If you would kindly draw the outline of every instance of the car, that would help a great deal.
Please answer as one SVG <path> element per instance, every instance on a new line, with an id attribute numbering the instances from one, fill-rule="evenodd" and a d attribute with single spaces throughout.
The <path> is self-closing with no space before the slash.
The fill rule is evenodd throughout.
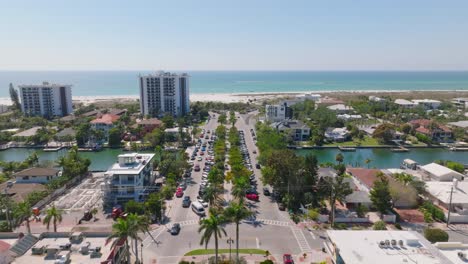
<path id="1" fill-rule="evenodd" d="M 181 227 L 179 223 L 175 223 L 175 225 L 174 223 L 170 230 L 171 235 L 178 235 L 181 229 Z"/>
<path id="2" fill-rule="evenodd" d="M 286 208 L 284 204 L 282 203 L 278 203 L 278 207 L 280 211 L 285 211 Z"/>
<path id="3" fill-rule="evenodd" d="M 255 164 L 256 169 L 261 169 L 261 165 L 257 163 L 256 166 Z"/>
<path id="4" fill-rule="evenodd" d="M 205 201 L 204 200 L 201 196 L 198 196 L 197 199 L 198 202 L 204 206 L 202 207 L 206 207 L 204 208 L 208 207 L 209 204 Z"/>
<path id="5" fill-rule="evenodd" d="M 178 187 L 180 188 L 177 188 L 176 195 L 177 198 L 181 198 L 183 195 L 184 194 L 182 188 Z"/>
<path id="6" fill-rule="evenodd" d="M 292 258 L 291 254 L 284 254 L 283 257 L 283 264 L 294 264 L 294 262 Z"/>
<path id="7" fill-rule="evenodd" d="M 200 152 L 199 155 L 203 156 L 204 154 L 204 152 Z"/>
<path id="8" fill-rule="evenodd" d="M 179 184 L 179 189 L 180 187 L 183 191 L 186 190 L 187 186 L 186 182 L 183 182 Z"/>
<path id="9" fill-rule="evenodd" d="M 197 159 L 197 161 L 202 161 L 202 157 L 200 156 L 198 156 Z"/>
<path id="10" fill-rule="evenodd" d="M 185 196 L 183 199 L 182 203 L 182 207 L 186 208 L 190 207 L 191 201 L 189 196 Z"/>
<path id="11" fill-rule="evenodd" d="M 258 194 L 254 193 L 248 193 L 247 195 L 246 193 L 246 198 L 250 200 L 257 201 L 259 200 L 259 198 Z"/>
<path id="12" fill-rule="evenodd" d="M 195 156 L 193 154 L 190 159 L 191 160 L 195 160 Z"/>
<path id="13" fill-rule="evenodd" d="M 254 152 L 252 153 L 257 154 L 257 151 L 255 150 L 252 151 Z"/>
<path id="14" fill-rule="evenodd" d="M 197 163 L 197 165 L 195 165 L 194 170 L 195 171 L 197 172 L 200 171 L 200 167 Z"/>
<path id="15" fill-rule="evenodd" d="M 270 196 L 271 194 L 269 189 L 265 187 L 264 189 L 263 187 L 263 194 L 266 196 Z"/>

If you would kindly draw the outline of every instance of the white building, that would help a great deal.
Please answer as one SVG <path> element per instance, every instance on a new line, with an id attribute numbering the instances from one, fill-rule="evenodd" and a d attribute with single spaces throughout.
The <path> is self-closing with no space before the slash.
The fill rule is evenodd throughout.
<path id="1" fill-rule="evenodd" d="M 354 111 L 354 109 L 350 106 L 348 106 L 344 104 L 334 104 L 336 105 L 331 105 L 327 107 L 330 110 L 334 111 L 339 114 L 344 114 L 349 113 Z"/>
<path id="2" fill-rule="evenodd" d="M 307 93 L 301 96 L 298 97 L 304 100 L 312 100 L 312 101 L 316 102 L 320 101 L 321 97 L 321 95 L 319 94 L 307 94 Z"/>
<path id="3" fill-rule="evenodd" d="M 42 168 L 36 167 L 38 168 L 29 168 L 21 171 L 14 174 L 16 181 L 16 183 L 20 184 L 23 183 L 42 183 L 44 184 L 60 176 L 61 174 L 59 170 L 51 168 Z"/>
<path id="4" fill-rule="evenodd" d="M 7 112 L 8 110 L 9 112 L 9 106 L 7 105 L 0 105 L 0 114 L 3 113 Z"/>
<path id="5" fill-rule="evenodd" d="M 118 204 L 126 202 L 130 200 L 143 201 L 149 193 L 151 187 L 154 183 L 154 177 L 152 171 L 152 160 L 155 154 L 150 154 L 130 153 L 128 154 L 122 154 L 118 156 L 118 162 L 112 165 L 105 174 L 106 178 L 105 182 L 101 186 L 104 193 L 104 201 L 113 204 Z"/>
<path id="6" fill-rule="evenodd" d="M 392 231 L 384 230 L 380 231 L 368 230 L 327 230 L 330 241 L 325 244 L 332 256 L 333 263 L 340 264 L 376 264 L 418 263 L 431 264 L 448 264 L 452 262 L 433 245 L 427 240 L 415 231 Z"/>
<path id="7" fill-rule="evenodd" d="M 362 116 L 360 115 L 341 114 L 339 114 L 338 113 L 337 118 L 342 120 L 347 121 L 362 119 Z"/>
<path id="8" fill-rule="evenodd" d="M 34 116 L 42 116 L 46 118 L 51 118 L 57 116 L 65 116 L 72 113 L 72 104 L 71 85 L 54 84 L 50 84 L 44 81 L 42 85 L 19 85 L 19 95 L 21 102 L 21 109 L 24 114 Z"/>
<path id="9" fill-rule="evenodd" d="M 450 101 L 459 108 L 463 109 L 468 108 L 468 98 L 455 98 Z"/>
<path id="10" fill-rule="evenodd" d="M 442 254 L 455 264 L 466 264 L 468 261 L 468 244 L 464 244 L 460 242 L 435 242 L 434 245 Z"/>
<path id="11" fill-rule="evenodd" d="M 399 105 L 399 106 L 404 108 L 409 109 L 413 108 L 417 106 L 417 104 L 411 101 L 404 99 L 397 99 L 393 102 L 398 105 Z"/>
<path id="12" fill-rule="evenodd" d="M 440 107 L 441 103 L 441 101 L 429 99 L 423 99 L 419 100 L 413 100 L 411 101 L 419 106 L 421 106 L 427 110 L 433 109 L 437 109 Z"/>
<path id="13" fill-rule="evenodd" d="M 451 223 L 468 223 L 468 182 L 454 180 L 453 182 L 445 182 L 433 181 L 425 182 L 426 186 L 426 192 L 428 193 L 428 197 L 432 200 L 434 204 L 438 205 L 448 210 L 450 209 L 451 213 L 449 221 Z M 444 212 L 447 220 L 448 216 L 447 212 Z"/>
<path id="14" fill-rule="evenodd" d="M 379 97 L 375 96 L 370 96 L 369 95 L 368 100 L 374 102 L 380 102 L 378 103 L 384 102 L 387 100 L 384 98 Z"/>
<path id="15" fill-rule="evenodd" d="M 464 175 L 460 173 L 443 166 L 436 163 L 432 163 L 422 166 L 420 166 L 421 170 L 426 173 L 429 177 L 437 181 L 451 181 L 454 179 L 461 181 L 464 179 Z"/>
<path id="16" fill-rule="evenodd" d="M 271 122 L 277 122 L 292 118 L 292 110 L 288 105 L 287 103 L 281 103 L 283 104 L 273 105 L 266 105 L 265 108 L 265 120 Z"/>
<path id="17" fill-rule="evenodd" d="M 309 140 L 310 136 L 310 129 L 307 125 L 300 121 L 296 120 L 283 120 L 285 121 L 281 121 L 270 124 L 273 128 L 280 132 L 287 132 L 292 139 L 292 140 L 297 141 L 305 141 Z"/>
<path id="18" fill-rule="evenodd" d="M 329 141 L 342 142 L 348 140 L 350 136 L 350 134 L 346 127 L 342 127 L 344 128 L 329 128 L 326 130 L 324 135 L 326 139 L 331 140 Z"/>
<path id="19" fill-rule="evenodd" d="M 189 91 L 189 75 L 185 73 L 179 74 L 161 71 L 154 74 L 139 76 L 140 104 L 140 109 L 142 114 L 154 117 L 162 116 L 167 113 L 168 113 L 174 116 L 182 116 L 188 114 L 190 110 Z"/>

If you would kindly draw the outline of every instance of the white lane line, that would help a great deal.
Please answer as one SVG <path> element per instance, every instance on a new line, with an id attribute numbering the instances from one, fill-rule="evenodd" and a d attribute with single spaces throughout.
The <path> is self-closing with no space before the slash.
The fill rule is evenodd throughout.
<path id="1" fill-rule="evenodd" d="M 259 239 L 260 238 L 256 237 L 256 246 L 258 250 L 260 248 L 260 244 Z"/>
<path id="2" fill-rule="evenodd" d="M 309 231 L 310 234 L 315 241 L 316 238 L 312 231 Z"/>
<path id="3" fill-rule="evenodd" d="M 155 235 L 153 235 L 153 237 L 156 241 L 157 239 L 157 238 L 161 235 L 163 231 L 167 230 L 165 226 L 162 226 L 159 228 L 161 230 Z M 151 243 L 144 243 L 144 249 L 148 248 L 154 241 L 153 242 L 150 236 L 146 236 L 148 237 L 142 242 L 146 241 L 146 239 L 150 239 L 151 241 Z M 158 229 L 156 230 L 155 231 L 159 230 Z"/>

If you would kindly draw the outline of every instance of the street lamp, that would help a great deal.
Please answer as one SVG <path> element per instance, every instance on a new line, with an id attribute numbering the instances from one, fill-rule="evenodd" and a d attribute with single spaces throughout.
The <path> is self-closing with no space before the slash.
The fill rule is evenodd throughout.
<path id="1" fill-rule="evenodd" d="M 231 246 L 234 242 L 234 240 L 229 237 L 229 240 L 228 238 L 227 242 L 229 245 L 229 261 L 231 264 Z"/>
<path id="2" fill-rule="evenodd" d="M 143 264 L 143 249 L 144 245 L 145 244 L 141 243 L 141 262 L 139 263 Z"/>

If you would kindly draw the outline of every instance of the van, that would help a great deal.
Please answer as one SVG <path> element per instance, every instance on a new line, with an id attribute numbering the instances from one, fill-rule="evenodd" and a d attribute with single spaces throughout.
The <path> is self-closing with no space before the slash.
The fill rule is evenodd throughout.
<path id="1" fill-rule="evenodd" d="M 201 216 L 205 216 L 205 211 L 203 206 L 200 202 L 196 201 L 194 203 L 193 201 L 191 208 L 192 206 L 192 211 L 198 215 Z"/>

